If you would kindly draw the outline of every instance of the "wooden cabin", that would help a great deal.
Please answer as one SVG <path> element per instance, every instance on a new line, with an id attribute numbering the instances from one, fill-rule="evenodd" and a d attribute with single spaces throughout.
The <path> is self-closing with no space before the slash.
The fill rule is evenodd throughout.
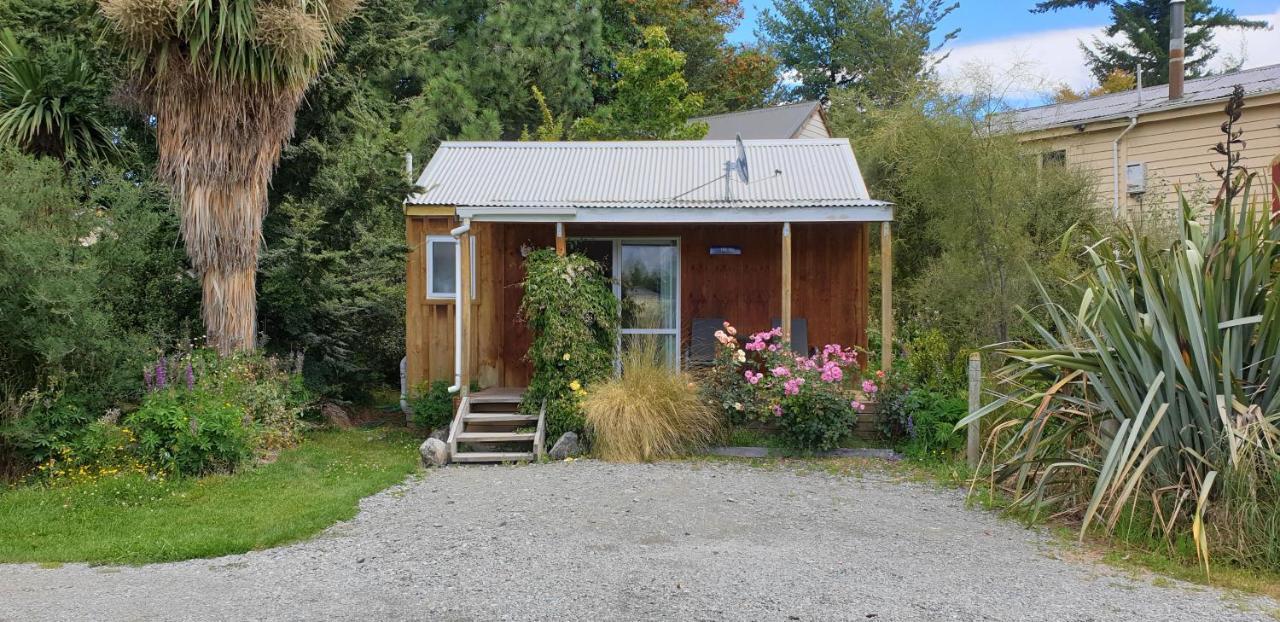
<path id="1" fill-rule="evenodd" d="M 483 391 L 471 396 L 471 404 L 517 401 L 531 374 L 525 355 L 532 337 L 519 316 L 523 257 L 533 248 L 554 246 L 558 252 L 581 252 L 599 261 L 613 277 L 615 294 L 625 300 L 643 300 L 652 312 L 621 326 L 620 348 L 636 340 L 654 340 L 675 367 L 696 363 L 705 342 L 726 319 L 747 332 L 788 326 L 798 351 L 833 343 L 867 346 L 869 236 L 888 235 L 893 206 L 870 198 L 846 139 L 803 140 L 579 142 L 444 142 L 417 180 L 420 192 L 406 199 L 408 261 L 406 361 L 410 387 L 424 380 L 448 380 L 463 397 L 455 427 L 464 436 L 469 384 L 476 382 Z M 481 435 L 459 441 L 503 440 Z"/>

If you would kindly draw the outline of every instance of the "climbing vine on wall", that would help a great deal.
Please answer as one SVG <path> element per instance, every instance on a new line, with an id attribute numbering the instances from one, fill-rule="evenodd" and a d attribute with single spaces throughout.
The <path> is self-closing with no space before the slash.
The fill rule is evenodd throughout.
<path id="1" fill-rule="evenodd" d="M 524 263 L 526 273 L 521 313 L 534 336 L 527 357 L 533 368 L 533 375 L 522 406 L 523 412 L 537 412 L 545 399 L 547 409 L 547 433 L 550 440 L 565 432 L 582 430 L 584 422 L 580 402 L 590 384 L 613 375 L 614 367 L 614 352 L 617 341 L 619 309 L 608 278 L 598 264 L 585 256 L 574 254 L 561 257 L 549 248 L 531 252 Z"/>

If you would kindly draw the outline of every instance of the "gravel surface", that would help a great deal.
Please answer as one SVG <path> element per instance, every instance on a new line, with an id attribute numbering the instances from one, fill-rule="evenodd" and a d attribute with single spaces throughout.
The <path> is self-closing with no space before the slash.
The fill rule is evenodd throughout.
<path id="1" fill-rule="evenodd" d="M 134 567 L 0 565 L 0 619 L 9 620 L 557 620 L 1042 620 L 1046 621 L 1129 620 L 1269 620 L 1278 603 L 1127 573 L 1084 560 L 1077 550 L 984 511 L 965 509 L 961 493 L 902 481 L 875 469 L 853 477 L 717 462 L 625 466 L 579 461 L 541 465 L 449 467 L 366 499 L 358 516 L 310 541 L 276 549 L 214 559 Z"/>

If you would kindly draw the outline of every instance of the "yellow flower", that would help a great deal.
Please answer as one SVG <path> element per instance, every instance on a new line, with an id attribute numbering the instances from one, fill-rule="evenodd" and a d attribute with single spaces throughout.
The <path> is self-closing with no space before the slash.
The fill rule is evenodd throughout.
<path id="1" fill-rule="evenodd" d="M 580 382 L 577 380 L 572 380 L 569 385 L 570 389 L 575 392 L 579 392 L 582 388 Z"/>
<path id="2" fill-rule="evenodd" d="M 565 353 L 562 358 L 564 361 L 568 361 L 572 358 L 571 357 L 570 353 Z"/>

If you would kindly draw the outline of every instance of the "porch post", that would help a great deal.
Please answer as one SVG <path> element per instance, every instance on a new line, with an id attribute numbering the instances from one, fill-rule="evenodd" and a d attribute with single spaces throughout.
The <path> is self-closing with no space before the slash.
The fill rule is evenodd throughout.
<path id="1" fill-rule="evenodd" d="M 473 293 L 471 287 L 473 266 L 471 260 L 472 233 L 468 231 L 458 237 L 460 273 L 459 281 L 456 286 L 461 294 L 457 299 L 461 301 L 460 308 L 454 310 L 461 315 L 461 337 L 456 347 L 460 348 L 460 381 L 458 390 L 461 397 L 469 394 L 472 338 L 471 334 Z"/>
<path id="2" fill-rule="evenodd" d="M 562 257 L 566 255 L 567 251 L 565 232 L 565 228 L 563 223 L 557 222 L 555 225 L 555 249 L 557 255 Z"/>
<path id="3" fill-rule="evenodd" d="M 791 338 L 792 314 L 792 251 L 791 226 L 790 222 L 784 222 L 782 227 L 781 288 L 781 321 L 784 340 L 789 343 Z"/>
<path id="4" fill-rule="evenodd" d="M 881 222 L 881 296 L 882 300 L 881 311 L 882 344 L 881 349 L 881 368 L 887 371 L 891 368 L 893 360 L 893 336 L 894 332 L 892 298 L 892 254 L 891 221 Z"/>

